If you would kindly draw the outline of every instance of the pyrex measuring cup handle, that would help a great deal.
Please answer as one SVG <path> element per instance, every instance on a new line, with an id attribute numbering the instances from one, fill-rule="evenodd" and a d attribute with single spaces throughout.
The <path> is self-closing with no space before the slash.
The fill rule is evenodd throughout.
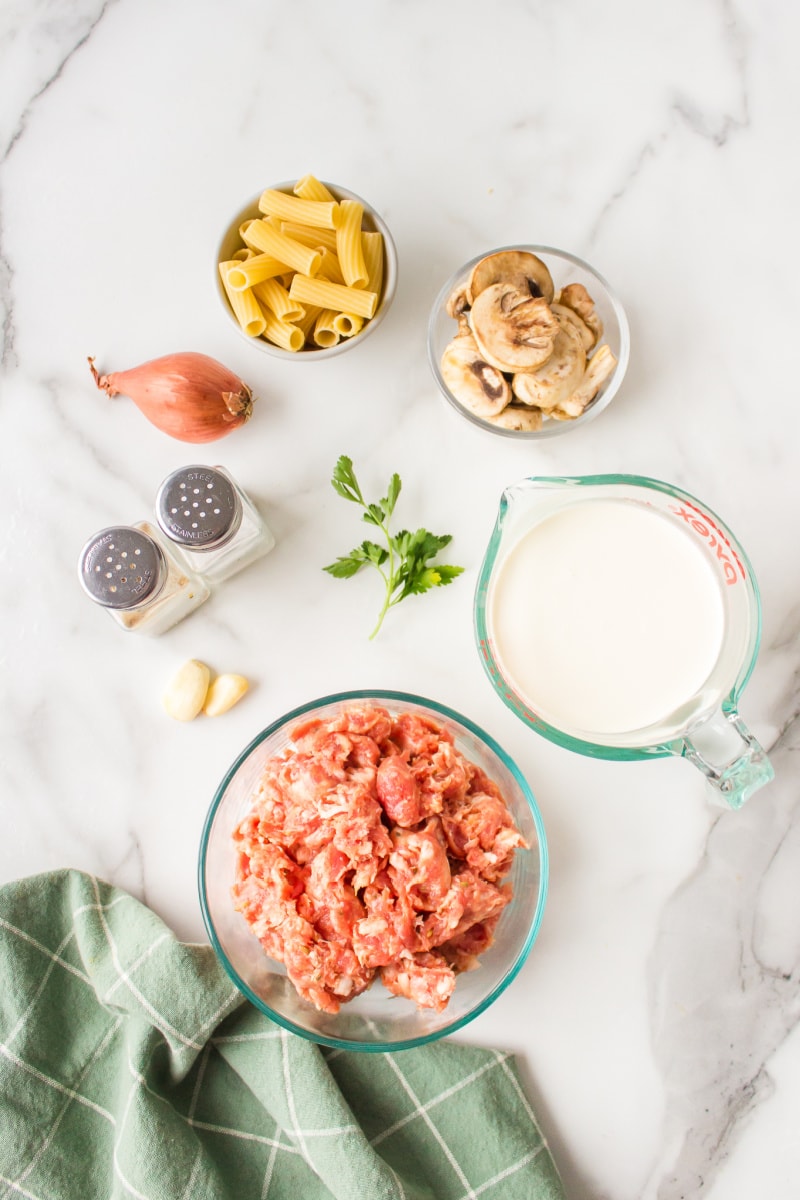
<path id="1" fill-rule="evenodd" d="M 764 750 L 746 726 L 734 709 L 726 712 L 719 711 L 683 741 L 682 754 L 704 773 L 713 790 L 713 798 L 716 803 L 735 809 L 739 809 L 751 795 L 774 778 L 774 770 Z"/>

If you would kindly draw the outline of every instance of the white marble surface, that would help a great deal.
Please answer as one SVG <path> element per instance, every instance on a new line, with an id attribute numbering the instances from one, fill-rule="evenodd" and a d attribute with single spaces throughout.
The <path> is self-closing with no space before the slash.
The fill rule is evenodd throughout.
<path id="1" fill-rule="evenodd" d="M 462 1037 L 516 1049 L 571 1198 L 606 1200 L 790 1200 L 800 1188 L 798 808 L 798 559 L 791 517 L 798 505 L 799 408 L 793 359 L 798 269 L 797 12 L 782 0 L 567 3 L 376 3 L 343 10 L 310 2 L 7 0 L 0 8 L 0 296 L 3 308 L 0 438 L 2 506 L 2 768 L 0 880 L 72 864 L 131 888 L 187 938 L 204 938 L 195 885 L 197 837 L 216 783 L 241 746 L 281 712 L 327 691 L 374 686 L 417 691 L 460 709 L 498 738 L 528 775 L 544 815 L 552 857 L 551 888 L 541 936 L 519 979 Z M 528 474 L 619 471 L 656 475 L 699 495 L 735 529 L 753 560 L 765 600 L 763 649 L 741 711 L 773 756 L 778 779 L 737 814 L 708 806 L 702 777 L 680 759 L 618 765 L 579 758 L 532 735 L 489 689 L 472 642 L 471 595 L 502 487 Z M 209 352 L 246 377 L 260 396 L 253 422 L 211 450 L 254 495 L 277 535 L 278 547 L 174 631 L 155 641 L 124 634 L 80 593 L 74 573 L 79 546 L 99 526 L 145 516 L 160 478 L 196 453 L 153 430 L 126 399 L 110 401 L 92 387 L 85 356 L 113 370 L 183 348 Z M 561 246 L 589 259 L 612 282 L 631 315 L 630 373 L 611 407 L 585 429 L 536 447 L 488 437 L 459 420 L 437 395 L 425 358 L 426 314 L 442 281 L 465 258 L 514 240 Z M 250 349 L 221 319 L 212 283 L 215 241 L 229 213 L 268 183 L 311 171 L 369 197 L 394 230 L 402 273 L 393 311 L 363 347 L 328 363 L 281 364 Z M 378 492 L 393 469 L 403 476 L 402 521 L 454 533 L 451 557 L 467 570 L 451 588 L 397 608 L 374 644 L 365 638 L 378 603 L 375 578 L 334 581 L 319 568 L 361 536 L 355 516 L 329 489 L 330 469 L 341 452 L 351 454 L 367 489 Z M 253 678 L 253 694 L 225 718 L 182 727 L 160 710 L 163 682 L 190 655 Z"/>

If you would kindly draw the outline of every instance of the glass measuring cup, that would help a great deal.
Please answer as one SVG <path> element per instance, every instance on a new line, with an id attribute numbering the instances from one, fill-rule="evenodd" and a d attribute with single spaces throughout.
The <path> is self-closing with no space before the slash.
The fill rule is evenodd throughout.
<path id="1" fill-rule="evenodd" d="M 475 597 L 475 633 L 483 665 L 498 695 L 531 729 L 561 746 L 590 756 L 625 761 L 675 754 L 686 758 L 705 774 L 717 802 L 736 809 L 775 774 L 765 752 L 738 715 L 738 699 L 756 663 L 761 623 L 758 587 L 746 554 L 725 524 L 695 497 L 669 484 L 633 475 L 601 475 L 577 477 L 530 477 L 503 491 L 498 515 L 481 570 Z M 657 548 L 662 537 L 675 542 L 708 578 L 718 619 L 712 656 L 688 692 L 672 699 L 664 711 L 652 712 L 621 726 L 565 716 L 545 695 L 533 696 L 536 686 L 520 685 L 520 672 L 513 659 L 514 640 L 500 624 L 511 563 L 520 561 L 520 546 L 529 546 L 550 518 L 573 523 L 580 504 L 580 520 L 592 509 L 592 520 L 626 518 L 658 517 L 660 521 L 646 525 Z M 585 591 L 585 622 L 596 621 L 596 641 L 606 635 L 593 610 L 594 594 L 620 587 L 610 564 L 605 580 L 601 569 Z M 669 621 L 669 613 L 655 611 L 646 636 L 656 644 Z M 622 539 L 622 553 L 635 563 L 645 555 L 641 538 L 627 545 Z M 669 580 L 679 599 L 681 580 Z M 691 616 L 693 596 L 683 600 Z M 594 636 L 588 624 L 583 633 Z M 674 564 L 664 561 L 667 573 Z"/>

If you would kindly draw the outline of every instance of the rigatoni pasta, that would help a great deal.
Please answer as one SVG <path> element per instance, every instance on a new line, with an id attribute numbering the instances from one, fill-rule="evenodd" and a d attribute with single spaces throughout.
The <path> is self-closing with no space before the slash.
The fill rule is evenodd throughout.
<path id="1" fill-rule="evenodd" d="M 343 337 L 351 337 L 358 333 L 361 329 L 364 323 L 364 318 L 351 313 L 337 313 L 334 318 L 332 323 L 335 330 Z"/>
<path id="2" fill-rule="evenodd" d="M 258 204 L 260 211 L 272 217 L 315 227 L 337 229 L 341 222 L 341 208 L 336 200 L 324 201 L 312 200 L 286 194 L 276 189 L 267 189 L 262 193 Z"/>
<path id="3" fill-rule="evenodd" d="M 335 319 L 337 314 L 332 310 L 323 308 L 320 312 L 314 325 L 313 338 L 316 345 L 322 348 L 327 348 L 339 342 L 340 336 L 335 327 Z"/>
<path id="4" fill-rule="evenodd" d="M 336 234 L 337 246 L 337 254 L 346 286 L 358 288 L 366 288 L 368 281 L 368 275 L 363 255 L 361 238 L 363 214 L 363 207 L 359 202 L 344 199 L 340 204 L 341 218 Z"/>
<path id="5" fill-rule="evenodd" d="M 308 226 L 285 221 L 281 225 L 282 231 L 285 235 L 305 245 L 315 248 L 326 248 L 336 254 L 337 238 L 336 231 Z"/>
<path id="6" fill-rule="evenodd" d="M 258 255 L 248 250 L 249 257 L 233 266 L 228 270 L 228 282 L 234 290 L 242 290 L 255 284 L 281 276 L 286 272 L 286 264 L 267 254 Z"/>
<path id="7" fill-rule="evenodd" d="M 219 268 L 221 279 L 236 319 L 247 336 L 252 337 L 259 337 L 265 332 L 267 323 L 263 313 L 251 290 L 236 291 L 228 284 L 228 272 L 231 267 L 238 267 L 239 263 L 235 260 L 230 260 L 219 264 Z"/>
<path id="8" fill-rule="evenodd" d="M 283 349 L 295 352 L 301 350 L 305 340 L 305 335 L 296 325 L 280 319 L 266 311 L 264 333 L 269 340 Z"/>
<path id="9" fill-rule="evenodd" d="M 303 306 L 291 298 L 287 290 L 274 277 L 255 284 L 252 290 L 260 304 L 268 309 L 277 317 L 289 323 L 294 323 L 305 315 L 305 310 Z"/>
<path id="10" fill-rule="evenodd" d="M 341 312 L 352 313 L 369 318 L 375 314 L 378 298 L 377 294 L 361 289 L 348 287 L 317 278 L 296 274 L 289 290 L 290 296 L 302 303 L 318 304 Z"/>
<path id="11" fill-rule="evenodd" d="M 304 305 L 305 312 L 303 317 L 299 318 L 295 323 L 298 328 L 303 332 L 304 338 L 308 339 L 313 331 L 313 328 L 318 317 L 323 310 L 318 306 L 308 305 Z"/>
<path id="12" fill-rule="evenodd" d="M 265 188 L 258 200 L 258 213 L 239 224 L 239 249 L 225 242 L 226 261 L 219 265 L 221 282 L 232 311 L 242 329 L 252 337 L 261 337 L 289 352 L 324 350 L 358 334 L 377 311 L 384 286 L 384 237 L 371 226 L 364 228 L 364 206 L 355 199 L 338 199 L 330 189 L 313 175 L 304 175 L 291 189 Z"/>
<path id="13" fill-rule="evenodd" d="M 321 259 L 319 252 L 311 247 L 305 246 L 288 237 L 264 220 L 258 219 L 249 224 L 246 235 L 250 242 L 264 253 L 275 257 L 287 266 L 300 273 L 310 276 L 317 274 Z"/>
<path id="14" fill-rule="evenodd" d="M 378 232 L 362 231 L 361 237 L 363 254 L 368 276 L 368 289 L 380 294 L 383 282 L 384 262 L 384 255 L 383 236 Z"/>
<path id="15" fill-rule="evenodd" d="M 344 284 L 345 282 L 338 258 L 333 252 L 324 247 L 320 251 L 322 260 L 320 266 L 317 277 L 328 280 L 335 283 Z"/>
<path id="16" fill-rule="evenodd" d="M 322 201 L 336 199 L 326 186 L 312 175 L 309 174 L 302 177 L 298 180 L 293 189 L 295 195 L 304 199 Z"/>

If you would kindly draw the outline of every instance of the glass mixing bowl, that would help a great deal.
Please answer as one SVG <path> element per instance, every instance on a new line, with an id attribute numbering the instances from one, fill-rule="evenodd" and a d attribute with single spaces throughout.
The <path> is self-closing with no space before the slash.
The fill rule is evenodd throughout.
<path id="1" fill-rule="evenodd" d="M 491 1005 L 520 971 L 537 936 L 542 917 L 548 878 L 548 858 L 542 819 L 527 781 L 501 747 L 469 719 L 431 700 L 393 691 L 351 691 L 317 699 L 286 714 L 260 733 L 239 755 L 217 789 L 203 829 L 199 858 L 199 889 L 203 916 L 211 943 L 234 983 L 257 1008 L 284 1028 L 326 1046 L 367 1051 L 385 1051 L 413 1047 L 455 1032 Z M 288 746 L 292 729 L 300 722 L 332 717 L 355 703 L 374 703 L 394 714 L 415 713 L 432 718 L 451 732 L 457 749 L 497 783 L 529 848 L 516 850 L 509 878 L 514 896 L 501 914 L 493 944 L 481 955 L 478 968 L 459 975 L 448 1005 L 442 1013 L 419 1010 L 412 1001 L 391 995 L 378 981 L 334 1015 L 320 1012 L 298 996 L 281 963 L 269 958 L 242 915 L 234 909 L 231 895 L 237 852 L 231 835 L 248 810 L 265 761 Z"/>

